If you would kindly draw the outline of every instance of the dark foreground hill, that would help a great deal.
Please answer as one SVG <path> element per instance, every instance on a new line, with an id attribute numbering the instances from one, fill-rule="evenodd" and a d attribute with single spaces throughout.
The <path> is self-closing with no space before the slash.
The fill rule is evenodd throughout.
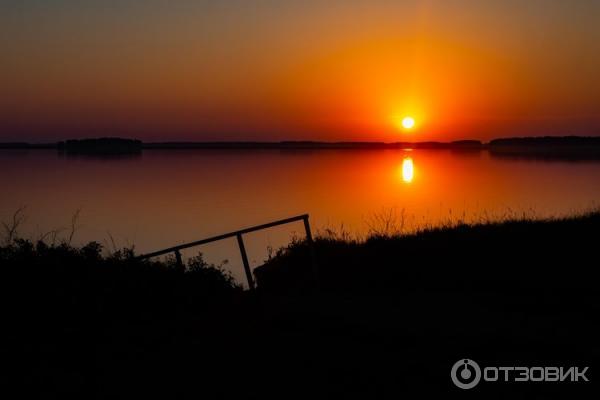
<path id="1" fill-rule="evenodd" d="M 14 240 L 0 249 L 1 301 L 3 320 L 2 359 L 8 373 L 2 375 L 2 387 L 14 383 L 23 393 L 35 390 L 46 398 L 63 398 L 69 395 L 100 398 L 394 398 L 435 397 L 476 398 L 582 398 L 596 387 L 599 344 L 598 238 L 600 214 L 550 221 L 518 221 L 438 229 L 401 237 L 373 237 L 361 243 L 322 237 L 315 242 L 319 271 L 319 290 L 315 286 L 306 242 L 293 243 L 255 271 L 259 287 L 254 293 L 242 292 L 223 272 L 195 257 L 184 270 L 177 270 L 175 263 L 140 263 L 128 251 L 102 257 L 97 243 L 79 249 Z M 484 366 L 589 366 L 588 382 L 484 382 L 468 392 L 454 387 L 449 376 L 453 363 L 467 357 Z"/>

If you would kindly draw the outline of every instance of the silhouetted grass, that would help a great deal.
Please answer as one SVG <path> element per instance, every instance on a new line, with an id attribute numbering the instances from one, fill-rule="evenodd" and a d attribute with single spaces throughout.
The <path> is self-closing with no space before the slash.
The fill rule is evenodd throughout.
<path id="1" fill-rule="evenodd" d="M 462 357 L 468 357 L 489 365 L 585 365 L 594 367 L 600 348 L 597 339 L 600 329 L 596 315 L 600 305 L 597 243 L 600 230 L 600 212 L 593 212 L 576 216 L 550 219 L 513 218 L 510 213 L 501 221 L 483 218 L 478 223 L 466 224 L 457 219 L 440 226 L 407 232 L 402 229 L 402 214 L 384 213 L 374 220 L 370 235 L 365 238 L 353 237 L 344 231 L 328 230 L 314 241 L 319 267 L 319 292 L 315 295 L 308 244 L 300 239 L 280 250 L 255 271 L 260 291 L 266 298 L 286 299 L 286 307 L 294 311 L 278 311 L 277 318 L 300 325 L 296 330 L 304 332 L 303 339 L 319 349 L 316 356 L 304 347 L 307 352 L 338 372 L 328 375 L 336 383 L 346 375 L 343 394 L 367 397 L 383 393 L 386 398 L 404 395 L 409 398 L 426 394 L 444 398 L 465 395 L 450 385 L 448 376 L 451 365 Z M 490 398 L 579 396 L 591 387 L 567 385 L 544 386 L 497 384 L 477 389 L 476 396 Z M 340 345 L 334 361 L 326 357 L 333 345 L 332 337 Z M 332 391 L 336 384 L 330 383 L 327 388 Z M 311 337 L 315 330 L 322 333 Z"/>
<path id="2" fill-rule="evenodd" d="M 367 238 L 354 238 L 346 231 L 325 230 L 316 239 L 315 246 L 318 259 L 322 289 L 349 291 L 396 290 L 414 290 L 422 287 L 463 289 L 469 287 L 479 290 L 515 290 L 519 287 L 573 287 L 588 288 L 596 283 L 588 279 L 597 275 L 597 269 L 588 260 L 595 258 L 596 237 L 600 231 L 600 211 L 576 216 L 546 219 L 515 219 L 509 214 L 502 220 L 481 218 L 480 222 L 468 224 L 459 219 L 436 226 L 410 231 L 404 230 L 404 214 L 383 213 L 373 218 Z M 296 240 L 286 248 L 280 250 L 255 272 L 259 286 L 266 290 L 284 291 L 306 290 L 312 280 L 307 245 L 304 241 Z"/>

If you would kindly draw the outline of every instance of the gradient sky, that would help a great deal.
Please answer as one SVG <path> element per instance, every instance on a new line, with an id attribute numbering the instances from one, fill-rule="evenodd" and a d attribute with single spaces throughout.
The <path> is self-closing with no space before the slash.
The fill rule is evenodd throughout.
<path id="1" fill-rule="evenodd" d="M 76 137 L 127 135 L 149 141 L 176 140 L 446 140 L 523 135 L 600 135 L 600 2 L 592 0 L 416 1 L 319 1 L 229 0 L 213 1 L 9 0 L 0 2 L 0 141 L 44 142 Z M 418 123 L 413 132 L 402 132 L 397 121 L 405 115 L 413 115 Z"/>

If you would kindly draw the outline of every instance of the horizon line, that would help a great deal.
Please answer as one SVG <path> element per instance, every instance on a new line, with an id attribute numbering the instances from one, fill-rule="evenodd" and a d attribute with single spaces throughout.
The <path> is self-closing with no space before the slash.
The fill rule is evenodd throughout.
<path id="1" fill-rule="evenodd" d="M 484 146 L 493 144 L 493 142 L 516 141 L 534 141 L 541 142 L 545 141 L 570 140 L 587 140 L 595 142 L 600 140 L 600 136 L 561 135 L 557 136 L 546 135 L 544 136 L 514 136 L 493 138 L 486 142 L 479 139 L 460 139 L 448 141 L 438 141 L 434 140 L 418 141 L 393 141 L 389 142 L 383 141 L 349 140 L 326 141 L 318 140 L 225 140 L 200 141 L 182 140 L 146 141 L 129 137 L 108 136 L 100 137 L 87 137 L 46 142 L 10 141 L 4 142 L 0 142 L 0 146 L 35 146 L 33 147 L 46 146 L 53 147 L 70 142 L 90 141 L 99 140 L 112 140 L 133 141 L 137 142 L 143 146 L 172 145 L 204 145 L 208 146 L 221 145 L 268 145 L 272 146 L 281 145 L 363 145 L 372 146 L 377 145 L 381 146 L 430 145 L 459 145 Z"/>

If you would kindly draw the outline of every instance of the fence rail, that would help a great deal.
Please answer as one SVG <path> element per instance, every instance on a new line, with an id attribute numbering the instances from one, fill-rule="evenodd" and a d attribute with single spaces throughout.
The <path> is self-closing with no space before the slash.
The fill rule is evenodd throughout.
<path id="1" fill-rule="evenodd" d="M 318 283 L 318 272 L 313 240 L 309 222 L 309 214 L 300 215 L 263 224 L 231 232 L 192 242 L 187 243 L 146 254 L 136 257 L 137 259 L 142 260 L 167 254 L 174 253 L 177 265 L 183 269 L 183 262 L 181 254 L 181 250 L 205 244 L 231 238 L 236 236 L 249 288 L 254 289 L 255 285 L 248 259 L 242 235 L 277 226 L 299 221 L 303 221 L 306 234 L 306 240 L 309 245 L 311 260 L 315 282 Z"/>

